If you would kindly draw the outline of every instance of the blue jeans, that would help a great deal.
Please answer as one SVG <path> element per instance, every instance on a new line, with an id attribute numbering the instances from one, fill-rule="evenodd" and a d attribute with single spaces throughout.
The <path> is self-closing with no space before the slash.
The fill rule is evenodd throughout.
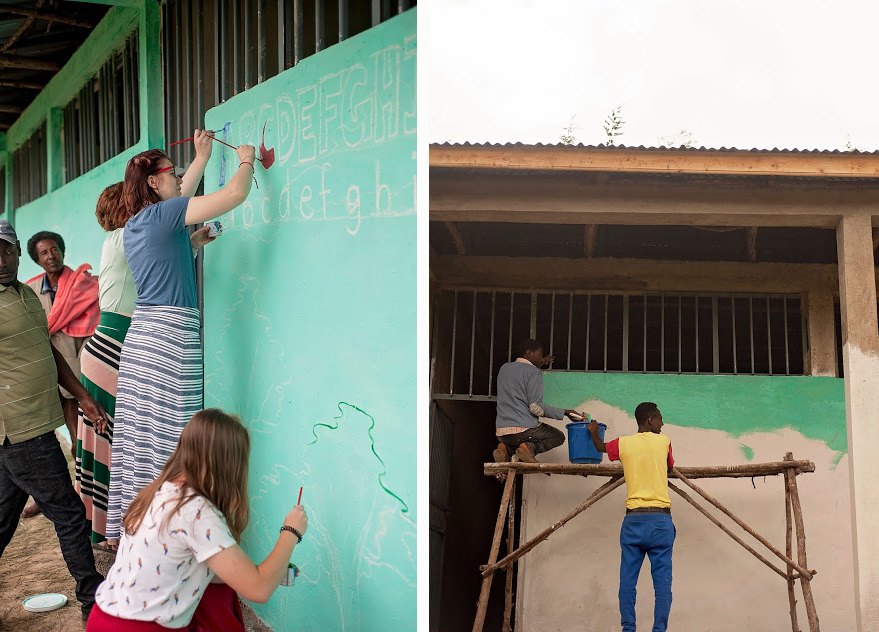
<path id="1" fill-rule="evenodd" d="M 96 572 L 90 537 L 90 529 L 82 502 L 73 487 L 67 462 L 53 431 L 20 443 L 0 445 L 0 557 L 11 540 L 19 522 L 19 517 L 29 495 L 33 497 L 45 516 L 54 523 L 63 556 L 69 571 L 76 581 L 76 597 L 80 601 L 83 613 L 89 613 L 94 603 L 95 590 L 104 578 Z"/>
<path id="2" fill-rule="evenodd" d="M 626 514 L 620 533 L 621 556 L 619 598 L 622 628 L 623 632 L 635 632 L 636 616 L 635 612 L 636 586 L 645 554 L 649 557 L 655 594 L 655 602 L 653 632 L 666 632 L 672 599 L 672 553 L 676 532 L 672 519 L 669 514 L 656 513 Z"/>

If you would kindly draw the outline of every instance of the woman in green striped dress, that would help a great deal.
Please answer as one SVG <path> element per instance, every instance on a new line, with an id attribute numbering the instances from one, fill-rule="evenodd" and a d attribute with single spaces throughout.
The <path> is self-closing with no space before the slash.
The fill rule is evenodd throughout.
<path id="1" fill-rule="evenodd" d="M 107 234 L 103 244 L 99 276 L 99 289 L 100 321 L 95 333 L 83 349 L 81 356 L 81 381 L 91 396 L 95 398 L 106 411 L 109 419 L 107 427 L 96 427 L 79 410 L 75 486 L 83 501 L 91 527 L 93 543 L 103 542 L 106 535 L 106 517 L 110 479 L 111 452 L 119 363 L 122 348 L 135 306 L 136 292 L 134 282 L 123 250 L 123 229 L 130 216 L 122 199 L 122 182 L 105 188 L 98 201 L 95 215 Z"/>

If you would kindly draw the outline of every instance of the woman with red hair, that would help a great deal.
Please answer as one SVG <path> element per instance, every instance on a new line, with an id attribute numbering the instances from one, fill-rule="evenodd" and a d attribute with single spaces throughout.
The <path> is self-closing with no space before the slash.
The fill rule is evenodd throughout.
<path id="1" fill-rule="evenodd" d="M 122 194 L 130 216 L 123 234 L 124 250 L 136 288 L 136 306 L 122 351 L 119 367 L 106 534 L 110 546 L 118 545 L 123 515 L 138 492 L 158 477 L 188 420 L 203 407 L 203 368 L 194 260 L 199 247 L 216 239 L 208 236 L 208 226 L 190 235 L 186 227 L 212 220 L 240 206 L 249 194 L 254 169 L 255 147 L 246 144 L 237 148 L 240 165 L 226 186 L 215 193 L 193 197 L 211 153 L 212 144 L 209 131 L 196 130 L 193 138 L 197 156 L 184 175 L 178 175 L 169 158 L 160 150 L 149 150 L 132 157 L 127 166 Z"/>

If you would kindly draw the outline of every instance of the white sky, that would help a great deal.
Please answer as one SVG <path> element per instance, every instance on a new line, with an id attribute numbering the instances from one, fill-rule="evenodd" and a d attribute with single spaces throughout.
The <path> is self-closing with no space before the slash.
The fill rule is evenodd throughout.
<path id="1" fill-rule="evenodd" d="M 657 146 L 686 130 L 701 147 L 844 149 L 848 139 L 856 150 L 879 150 L 879 2 L 867 0 L 431 0 L 428 24 L 430 142 L 556 143 L 573 115 L 577 142 L 596 145 L 607 140 L 601 124 L 614 107 L 622 104 L 623 133 L 616 144 Z"/>

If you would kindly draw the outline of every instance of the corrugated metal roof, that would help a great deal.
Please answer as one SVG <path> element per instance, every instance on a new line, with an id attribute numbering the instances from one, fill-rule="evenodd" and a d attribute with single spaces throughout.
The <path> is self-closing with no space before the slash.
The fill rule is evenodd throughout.
<path id="1" fill-rule="evenodd" d="M 494 143 L 473 143 L 469 142 L 459 143 L 446 142 L 442 143 L 431 143 L 430 147 L 469 147 L 492 148 L 512 148 L 531 147 L 554 148 L 558 149 L 567 147 L 597 150 L 618 150 L 660 151 L 701 152 L 736 152 L 769 153 L 816 154 L 879 155 L 879 150 L 871 151 L 862 151 L 858 150 L 842 151 L 837 149 L 831 150 L 784 148 L 761 149 L 755 148 L 748 149 L 729 147 L 712 148 L 703 146 L 697 148 L 681 146 L 677 147 L 634 145 L 616 145 L 610 146 L 602 144 L 594 145 L 585 145 L 581 143 L 570 145 L 559 143 L 524 143 L 520 142 Z"/>

